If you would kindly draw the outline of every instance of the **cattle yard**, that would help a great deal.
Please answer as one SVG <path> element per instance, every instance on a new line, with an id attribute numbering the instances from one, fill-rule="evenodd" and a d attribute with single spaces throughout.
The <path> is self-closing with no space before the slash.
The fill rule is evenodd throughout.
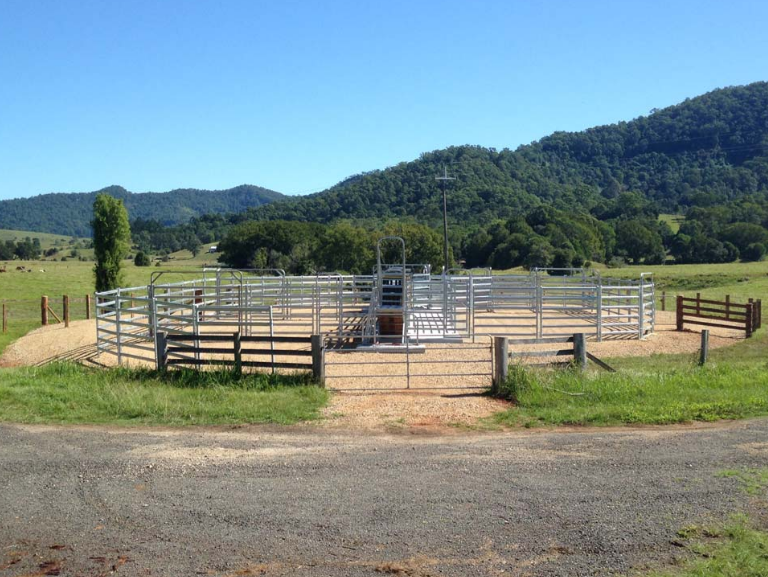
<path id="1" fill-rule="evenodd" d="M 188 280 L 163 281 L 171 271 L 155 272 L 148 286 L 128 287 L 96 294 L 97 344 L 104 364 L 183 366 L 202 368 L 213 365 L 229 365 L 238 369 L 305 370 L 314 366 L 331 388 L 342 390 L 488 388 L 493 368 L 493 337 L 506 337 L 512 345 L 546 344 L 581 334 L 589 341 L 640 340 L 653 333 L 656 320 L 654 281 L 649 273 L 634 280 L 608 278 L 586 269 L 535 269 L 527 273 L 494 274 L 489 270 L 465 271 L 451 270 L 435 275 L 424 265 L 382 263 L 381 256 L 372 275 L 321 274 L 291 277 L 280 270 L 205 269 Z"/>

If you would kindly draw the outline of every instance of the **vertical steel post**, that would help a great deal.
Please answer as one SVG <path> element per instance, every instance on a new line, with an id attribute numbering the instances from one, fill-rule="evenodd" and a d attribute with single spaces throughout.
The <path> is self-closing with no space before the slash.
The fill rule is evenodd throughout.
<path id="1" fill-rule="evenodd" d="M 275 369 L 274 365 L 275 361 L 275 357 L 274 353 L 275 349 L 274 336 L 274 323 L 272 307 L 271 305 L 269 308 L 269 326 L 270 346 L 271 356 L 272 372 L 274 375 Z"/>
<path id="2" fill-rule="evenodd" d="M 597 286 L 597 296 L 596 294 L 597 302 L 597 338 L 598 342 L 602 342 L 603 336 L 603 316 L 602 293 L 602 283 L 600 282 Z"/>
<path id="3" fill-rule="evenodd" d="M 638 319 L 638 339 L 644 339 L 645 308 L 645 299 L 644 292 L 645 288 L 644 279 L 641 275 L 639 283 L 639 306 L 638 310 L 639 314 Z"/>
<path id="4" fill-rule="evenodd" d="M 119 288 L 116 291 L 114 299 L 115 306 L 116 334 L 116 342 L 118 366 L 122 366 L 122 348 L 121 337 L 122 333 L 121 322 L 121 292 Z"/>
<path id="5" fill-rule="evenodd" d="M 468 288 L 469 293 L 468 296 L 469 309 L 467 315 L 468 330 L 474 344 L 476 342 L 474 322 L 475 324 L 475 317 L 474 284 L 474 280 L 472 272 L 470 274 Z"/>
<path id="6" fill-rule="evenodd" d="M 192 306 L 192 316 L 193 334 L 197 337 L 199 337 L 199 328 L 197 311 L 197 307 L 194 303 Z M 202 367 L 200 363 L 201 358 L 200 347 L 200 340 L 197 338 L 194 341 L 196 365 L 196 369 L 199 371 Z"/>

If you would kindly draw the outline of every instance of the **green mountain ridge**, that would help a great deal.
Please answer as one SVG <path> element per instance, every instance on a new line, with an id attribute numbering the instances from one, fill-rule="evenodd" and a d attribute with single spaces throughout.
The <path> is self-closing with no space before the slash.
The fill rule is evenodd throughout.
<path id="1" fill-rule="evenodd" d="M 596 127 L 580 132 L 558 132 L 527 145 L 499 151 L 478 146 L 456 146 L 424 154 L 419 159 L 348 178 L 325 191 L 248 210 L 245 217 L 256 220 L 278 219 L 329 222 L 341 219 L 380 219 L 410 217 L 438 227 L 442 208 L 439 184 L 435 179 L 445 166 L 458 180 L 449 184 L 448 209 L 450 220 L 463 225 L 485 223 L 490 219 L 507 218 L 545 203 L 567 211 L 579 207 L 597 214 L 623 191 L 639 192 L 664 212 L 679 213 L 694 205 L 715 204 L 754 194 L 765 195 L 768 188 L 768 82 L 758 82 L 750 85 L 716 90 L 630 121 Z"/>
<path id="2" fill-rule="evenodd" d="M 90 224 L 93 203 L 97 194 L 106 193 L 123 200 L 132 220 L 139 218 L 155 220 L 167 226 L 178 225 L 206 214 L 235 213 L 257 206 L 285 198 L 281 193 L 251 185 L 242 185 L 224 190 L 177 189 L 162 193 L 147 192 L 134 194 L 119 186 L 113 185 L 94 192 L 82 193 L 50 193 L 28 198 L 13 199 L 0 201 L 0 229 L 18 229 L 76 236 L 91 236 Z"/>
<path id="3" fill-rule="evenodd" d="M 342 220 L 383 222 L 392 219 L 410 219 L 435 227 L 441 226 L 442 198 L 437 177 L 445 166 L 457 180 L 448 184 L 448 220 L 463 227 L 484 226 L 497 219 L 509 219 L 547 204 L 559 210 L 588 212 L 600 220 L 608 219 L 625 192 L 641 194 L 659 212 L 683 214 L 693 207 L 711 207 L 746 198 L 768 199 L 768 81 L 748 85 L 718 89 L 630 121 L 592 128 L 579 132 L 557 132 L 514 150 L 465 145 L 424 153 L 418 159 L 383 169 L 351 176 L 322 192 L 295 198 L 248 185 L 217 192 L 184 189 L 161 194 L 132 194 L 117 186 L 103 190 L 125 199 L 131 219 L 151 219 L 165 225 L 182 223 L 200 215 L 228 213 L 230 222 L 249 220 L 291 220 L 326 223 Z M 95 193 L 45 196 L 0 202 L 0 228 L 13 228 L 82 235 L 89 234 L 90 209 Z"/>

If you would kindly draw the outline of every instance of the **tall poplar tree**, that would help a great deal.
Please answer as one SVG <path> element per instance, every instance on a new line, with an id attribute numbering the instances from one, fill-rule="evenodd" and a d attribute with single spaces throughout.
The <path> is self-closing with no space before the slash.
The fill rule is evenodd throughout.
<path id="1" fill-rule="evenodd" d="M 94 268 L 95 280 L 95 287 L 97 292 L 112 290 L 117 288 L 122 284 L 123 278 L 122 264 L 130 249 L 130 227 L 127 212 L 122 200 L 116 199 L 106 194 L 98 194 L 94 203 L 92 226 L 94 238 L 94 245 L 96 264 Z"/>

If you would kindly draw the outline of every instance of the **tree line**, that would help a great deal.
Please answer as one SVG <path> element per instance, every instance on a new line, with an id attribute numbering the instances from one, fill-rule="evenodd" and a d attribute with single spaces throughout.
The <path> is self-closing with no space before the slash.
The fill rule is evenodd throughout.
<path id="1" fill-rule="evenodd" d="M 25 237 L 22 241 L 7 240 L 0 244 L 0 260 L 9 260 L 13 259 L 26 260 L 34 260 L 39 259 L 42 253 L 41 243 L 39 238 L 35 238 Z"/>

